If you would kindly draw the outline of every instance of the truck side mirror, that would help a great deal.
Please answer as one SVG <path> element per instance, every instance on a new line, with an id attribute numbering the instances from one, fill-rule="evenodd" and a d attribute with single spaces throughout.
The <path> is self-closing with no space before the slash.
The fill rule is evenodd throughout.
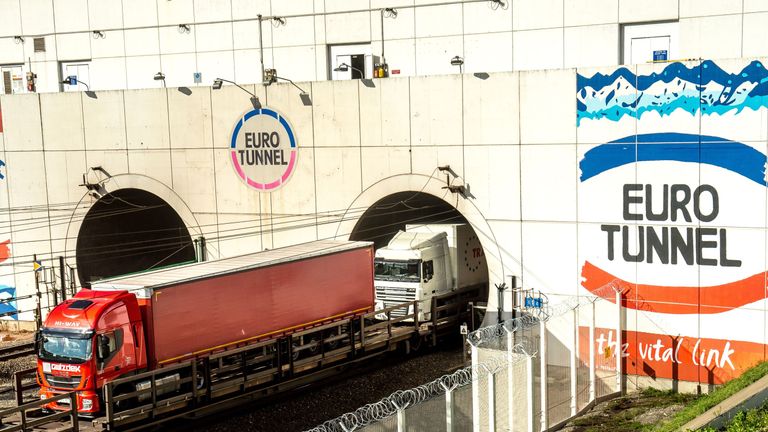
<path id="1" fill-rule="evenodd" d="M 97 355 L 100 361 L 106 359 L 109 355 L 109 338 L 105 335 L 97 335 Z"/>
<path id="2" fill-rule="evenodd" d="M 41 345 L 42 339 L 42 335 L 40 331 L 39 330 L 34 333 L 34 349 L 37 354 L 38 352 L 39 354 Z"/>

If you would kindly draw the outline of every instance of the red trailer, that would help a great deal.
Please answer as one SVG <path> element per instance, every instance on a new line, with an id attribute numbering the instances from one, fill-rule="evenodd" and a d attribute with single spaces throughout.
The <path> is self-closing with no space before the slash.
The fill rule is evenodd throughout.
<path id="1" fill-rule="evenodd" d="M 80 412 L 99 411 L 98 392 L 105 381 L 140 371 L 287 334 L 371 311 L 374 299 L 373 282 L 373 245 L 366 242 L 316 241 L 257 253 L 109 279 L 92 284 L 92 290 L 82 290 L 73 298 L 57 306 L 49 315 L 42 330 L 38 364 L 42 396 L 50 397 L 60 392 L 78 390 Z"/>

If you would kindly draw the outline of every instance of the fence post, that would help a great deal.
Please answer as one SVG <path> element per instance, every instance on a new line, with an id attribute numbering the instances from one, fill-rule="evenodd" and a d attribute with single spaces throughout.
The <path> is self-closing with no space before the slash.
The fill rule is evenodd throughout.
<path id="1" fill-rule="evenodd" d="M 539 351 L 540 355 L 540 376 L 541 420 L 541 430 L 544 431 L 548 429 L 548 403 L 547 386 L 548 382 L 547 363 L 547 334 L 546 321 L 541 319 L 540 324 L 540 347 Z"/>
<path id="2" fill-rule="evenodd" d="M 489 432 L 496 432 L 496 421 L 495 416 L 496 406 L 495 377 L 495 373 L 488 371 L 488 428 Z"/>
<path id="3" fill-rule="evenodd" d="M 394 402 L 391 402 L 397 410 L 397 432 L 406 432 L 407 428 L 405 416 L 405 406 L 401 407 Z"/>
<path id="4" fill-rule="evenodd" d="M 591 303 L 591 317 L 589 333 L 589 381 L 590 379 L 589 388 L 589 398 L 591 402 L 596 400 L 596 369 L 595 360 L 596 362 L 595 353 L 595 328 L 596 312 L 595 299 Z"/>
<path id="5" fill-rule="evenodd" d="M 454 414 L 453 389 L 448 387 L 442 382 L 440 382 L 441 387 L 442 386 L 446 393 L 445 397 L 446 401 L 446 432 L 454 432 L 453 422 Z"/>
<path id="6" fill-rule="evenodd" d="M 475 345 L 471 345 L 472 376 L 472 412 L 473 432 L 480 432 L 480 404 L 478 371 L 477 369 L 479 365 L 479 354 L 478 349 Z"/>
<path id="7" fill-rule="evenodd" d="M 575 416 L 578 410 L 577 395 L 577 358 L 579 350 L 578 344 L 579 340 L 578 333 L 579 333 L 578 320 L 578 305 L 572 309 L 573 317 L 573 323 L 574 329 L 572 335 L 573 335 L 573 339 L 570 362 L 570 376 L 571 408 L 571 416 Z"/>
<path id="8" fill-rule="evenodd" d="M 507 400 L 508 404 L 507 408 L 508 414 L 508 420 L 509 430 L 514 430 L 514 411 L 515 405 L 513 396 L 514 394 L 514 372 L 513 359 L 514 337 L 514 330 L 510 330 L 504 325 L 504 329 L 507 334 Z"/>
<path id="9" fill-rule="evenodd" d="M 527 428 L 528 432 L 535 432 L 534 421 L 535 414 L 534 397 L 534 388 L 535 384 L 534 377 L 533 356 L 528 355 L 526 358 L 527 380 Z"/>
<path id="10" fill-rule="evenodd" d="M 71 432 L 79 432 L 78 408 L 77 401 L 77 396 L 75 392 L 71 392 L 69 395 L 70 400 L 71 422 Z"/>
<path id="11" fill-rule="evenodd" d="M 617 310 L 616 337 L 617 344 L 616 347 L 616 391 L 622 394 L 622 359 L 623 351 L 622 328 L 622 303 L 621 305 L 622 294 L 621 290 L 615 288 L 615 298 Z"/>

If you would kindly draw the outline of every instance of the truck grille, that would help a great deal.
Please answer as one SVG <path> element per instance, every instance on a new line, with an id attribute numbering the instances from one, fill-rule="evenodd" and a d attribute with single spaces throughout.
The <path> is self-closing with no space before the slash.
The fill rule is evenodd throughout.
<path id="1" fill-rule="evenodd" d="M 55 376 L 51 374 L 44 374 L 45 379 L 51 387 L 66 389 L 74 389 L 78 387 L 81 381 L 81 376 L 73 376 L 69 377 L 59 376 Z"/>
<path id="2" fill-rule="evenodd" d="M 387 287 L 376 287 L 376 300 L 383 303 L 384 308 L 392 307 L 407 302 L 413 302 L 416 298 L 415 288 Z M 398 318 L 409 314 L 409 307 L 403 307 L 390 311 L 390 318 Z"/>
<path id="3" fill-rule="evenodd" d="M 376 287 L 376 298 L 377 300 L 389 303 L 394 304 L 412 301 L 416 299 L 416 293 L 414 288 L 383 287 Z"/>

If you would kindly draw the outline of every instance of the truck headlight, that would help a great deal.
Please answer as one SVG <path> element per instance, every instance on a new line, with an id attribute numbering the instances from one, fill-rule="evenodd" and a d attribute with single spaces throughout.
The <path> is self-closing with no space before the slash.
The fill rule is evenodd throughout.
<path id="1" fill-rule="evenodd" d="M 46 399 L 46 395 L 44 394 L 40 394 L 40 398 L 41 400 L 45 400 Z"/>
<path id="2" fill-rule="evenodd" d="M 93 400 L 89 398 L 82 398 L 82 408 L 84 411 L 91 410 L 93 407 Z"/>

